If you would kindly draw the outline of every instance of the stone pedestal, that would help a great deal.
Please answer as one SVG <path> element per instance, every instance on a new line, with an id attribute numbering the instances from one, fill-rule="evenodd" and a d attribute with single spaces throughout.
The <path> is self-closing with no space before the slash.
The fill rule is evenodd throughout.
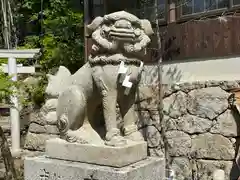
<path id="1" fill-rule="evenodd" d="M 127 145 L 119 147 L 114 147 L 102 145 L 95 145 L 75 143 L 70 143 L 66 141 L 59 138 L 53 139 L 47 140 L 46 145 L 46 154 L 49 158 L 67 160 L 76 161 L 86 163 L 102 165 L 114 167 L 122 167 L 142 160 L 147 158 L 147 142 L 129 142 Z"/>
<path id="2" fill-rule="evenodd" d="M 149 157 L 136 163 L 120 168 L 116 168 L 107 166 L 95 165 L 84 163 L 77 162 L 52 159 L 45 157 L 29 157 L 25 159 L 24 175 L 25 173 L 25 180 L 164 180 L 164 160 L 159 158 L 151 158 Z M 120 156 L 115 158 L 121 158 Z"/>
<path id="3" fill-rule="evenodd" d="M 146 142 L 128 142 L 127 145 L 119 147 L 113 147 L 102 145 L 95 145 L 75 143 L 70 143 L 58 138 L 54 139 L 51 139 L 46 142 L 46 155 L 44 156 L 31 158 L 29 157 L 25 159 L 25 180 L 163 180 L 165 169 L 164 160 L 161 158 L 155 158 L 147 157 L 147 146 Z"/>

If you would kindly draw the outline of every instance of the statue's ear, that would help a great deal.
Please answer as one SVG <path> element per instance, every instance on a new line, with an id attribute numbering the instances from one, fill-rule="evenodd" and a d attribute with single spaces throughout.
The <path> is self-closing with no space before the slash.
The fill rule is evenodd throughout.
<path id="1" fill-rule="evenodd" d="M 64 66 L 60 66 L 56 74 L 56 75 L 60 75 L 59 74 L 66 76 L 65 77 L 71 76 L 71 72 Z"/>
<path id="2" fill-rule="evenodd" d="M 48 80 L 50 80 L 50 78 L 54 75 L 48 74 L 46 75 Z"/>
<path id="3" fill-rule="evenodd" d="M 101 16 L 97 17 L 93 20 L 91 24 L 88 25 L 86 29 L 87 29 L 86 32 L 86 36 L 90 36 L 103 22 L 104 21 L 103 17 L 99 17 Z"/>
<path id="4" fill-rule="evenodd" d="M 146 35 L 150 36 L 154 34 L 154 32 L 152 28 L 152 26 L 149 20 L 145 19 L 142 19 L 141 22 L 141 26 L 144 31 L 146 34 Z"/>

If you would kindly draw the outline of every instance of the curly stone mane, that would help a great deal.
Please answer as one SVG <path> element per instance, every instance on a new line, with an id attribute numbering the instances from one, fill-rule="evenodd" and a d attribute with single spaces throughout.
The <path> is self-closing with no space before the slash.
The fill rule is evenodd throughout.
<path id="1" fill-rule="evenodd" d="M 120 11 L 110 14 L 106 15 L 103 17 L 99 17 L 95 18 L 91 24 L 87 26 L 88 33 L 93 39 L 92 51 L 89 57 L 89 62 L 91 65 L 100 64 L 120 64 L 122 60 L 127 64 L 133 64 L 138 65 L 141 63 L 141 59 L 146 53 L 146 47 L 151 41 L 149 37 L 153 32 L 151 25 L 149 21 L 140 19 L 133 15 L 124 11 Z"/>

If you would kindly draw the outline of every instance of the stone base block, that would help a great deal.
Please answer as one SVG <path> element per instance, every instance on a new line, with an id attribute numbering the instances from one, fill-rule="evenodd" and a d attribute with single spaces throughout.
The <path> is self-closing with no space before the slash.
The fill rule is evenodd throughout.
<path id="1" fill-rule="evenodd" d="M 46 142 L 46 155 L 50 158 L 65 160 L 75 161 L 80 162 L 94 164 L 110 166 L 115 167 L 122 167 L 142 160 L 147 158 L 147 146 L 146 142 L 130 143 L 128 145 L 121 147 L 114 147 L 102 145 L 102 146 L 93 145 L 76 143 L 69 143 L 61 139 L 57 138 L 55 139 L 51 139 Z"/>
<path id="2" fill-rule="evenodd" d="M 150 157 L 146 159 L 125 167 L 119 168 L 110 167 L 106 166 L 95 165 L 77 162 L 67 161 L 47 158 L 45 157 L 26 157 L 24 165 L 24 174 L 25 180 L 41 180 L 45 179 L 52 180 L 164 180 L 164 160 L 160 158 L 150 158 Z"/>

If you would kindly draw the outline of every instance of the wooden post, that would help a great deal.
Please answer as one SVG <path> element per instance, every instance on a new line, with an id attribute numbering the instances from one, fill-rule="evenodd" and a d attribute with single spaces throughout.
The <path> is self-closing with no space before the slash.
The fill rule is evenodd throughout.
<path id="1" fill-rule="evenodd" d="M 104 1 L 104 14 L 108 14 L 108 8 L 107 3 L 108 5 L 108 0 L 104 0 L 103 3 Z"/>
<path id="2" fill-rule="evenodd" d="M 85 55 L 85 62 L 87 62 L 88 54 L 88 37 L 87 28 L 86 28 L 89 23 L 89 18 L 90 20 L 89 13 L 89 0 L 84 0 L 84 43 L 85 47 L 84 45 Z"/>
<path id="3" fill-rule="evenodd" d="M 162 71 L 163 73 L 162 66 L 162 39 L 160 35 L 160 30 L 158 16 L 158 2 L 159 1 L 155 0 L 155 11 L 156 29 L 157 41 L 159 57 L 157 66 L 158 72 L 158 99 L 158 110 L 160 123 L 161 129 L 161 133 L 163 140 L 165 148 L 164 147 L 165 163 L 166 161 L 164 176 L 169 177 L 168 171 L 167 171 L 169 168 L 169 159 L 168 148 L 165 135 L 166 134 L 165 129 L 165 119 L 163 113 L 163 96 L 162 77 Z"/>
<path id="4" fill-rule="evenodd" d="M 176 3 L 172 0 L 168 1 L 170 2 L 169 5 L 169 10 L 170 8 L 168 15 L 167 13 L 168 19 L 168 23 L 171 23 L 176 22 Z"/>

